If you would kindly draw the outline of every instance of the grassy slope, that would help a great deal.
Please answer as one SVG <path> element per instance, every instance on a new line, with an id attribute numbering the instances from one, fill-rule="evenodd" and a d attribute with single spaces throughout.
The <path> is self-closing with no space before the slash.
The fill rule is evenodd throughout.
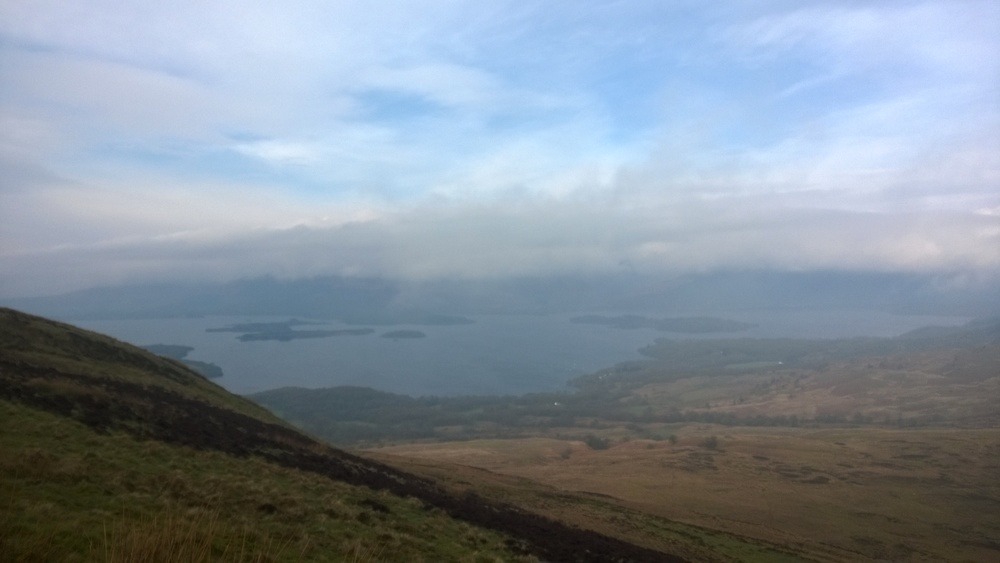
<path id="1" fill-rule="evenodd" d="M 670 556 L 579 529 L 470 494 L 458 496 L 428 480 L 325 446 L 295 431 L 256 405 L 223 390 L 179 364 L 90 332 L 0 308 L 0 485 L 8 502 L 0 507 L 0 558 L 17 560 L 130 559 L 129 550 L 152 546 L 161 558 L 197 559 L 198 554 L 213 558 L 254 560 L 347 559 L 441 560 L 516 559 L 528 551 L 549 560 L 678 560 Z"/>
<path id="2" fill-rule="evenodd" d="M 0 350 L 4 364 L 39 373 L 46 371 L 66 375 L 77 375 L 104 385 L 123 383 L 143 387 L 150 386 L 272 423 L 283 424 L 281 420 L 252 402 L 230 393 L 189 369 L 180 362 L 158 356 L 146 350 L 125 344 L 110 337 L 39 317 L 21 313 L 0 307 Z"/>
<path id="3" fill-rule="evenodd" d="M 281 467 L 257 458 L 238 458 L 225 454 L 170 445 L 154 440 L 139 441 L 125 433 L 95 433 L 89 427 L 61 416 L 0 400 L 0 419 L 4 420 L 0 444 L 0 559 L 9 561 L 140 560 L 147 556 L 155 560 L 329 561 L 394 559 L 411 561 L 468 560 L 520 557 L 506 546 L 504 537 L 450 518 L 440 510 L 426 510 L 421 502 L 342 483 L 308 472 Z"/>

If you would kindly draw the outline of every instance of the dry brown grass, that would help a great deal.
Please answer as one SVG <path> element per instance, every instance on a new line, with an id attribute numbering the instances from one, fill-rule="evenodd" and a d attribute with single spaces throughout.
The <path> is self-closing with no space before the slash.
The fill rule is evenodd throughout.
<path id="1" fill-rule="evenodd" d="M 793 547 L 804 556 L 832 560 L 883 558 L 894 560 L 946 559 L 951 560 L 991 560 L 1000 555 L 1000 488 L 1000 430 L 772 429 L 692 425 L 676 429 L 677 441 L 630 440 L 603 451 L 591 451 L 578 442 L 539 439 L 411 445 L 386 448 L 378 452 L 427 461 L 466 465 L 548 485 L 560 491 L 606 495 L 622 506 L 652 515 Z M 705 438 L 717 436 L 717 448 L 704 447 Z M 466 473 L 463 478 L 476 484 L 476 473 Z M 513 480 L 504 487 L 527 486 Z M 569 447 L 571 456 L 561 455 Z"/>
<path id="2" fill-rule="evenodd" d="M 219 513 L 201 510 L 191 510 L 183 514 L 171 513 L 133 519 L 123 515 L 105 527 L 102 547 L 91 554 L 107 563 L 152 563 L 170 561 L 182 561 L 194 563 L 225 560 L 249 563 L 263 563 L 288 559 L 295 556 L 290 540 L 278 543 L 272 538 L 266 538 L 262 544 L 256 541 L 253 531 L 248 528 L 235 538 L 220 529 Z"/>

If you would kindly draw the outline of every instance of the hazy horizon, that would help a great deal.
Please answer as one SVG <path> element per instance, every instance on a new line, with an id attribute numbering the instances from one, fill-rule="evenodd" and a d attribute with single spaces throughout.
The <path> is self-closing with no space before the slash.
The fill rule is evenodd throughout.
<path id="1" fill-rule="evenodd" d="M 730 272 L 851 273 L 916 276 L 953 291 L 1000 291 L 1000 5 L 989 1 L 823 2 L 763 1 L 715 6 L 697 2 L 340 2 L 123 4 L 95 1 L 6 3 L 0 6 L 0 296 L 9 299 L 99 287 L 158 282 L 224 283 L 267 276 L 288 280 L 335 276 L 441 283 L 613 276 L 625 273 L 672 278 Z"/>

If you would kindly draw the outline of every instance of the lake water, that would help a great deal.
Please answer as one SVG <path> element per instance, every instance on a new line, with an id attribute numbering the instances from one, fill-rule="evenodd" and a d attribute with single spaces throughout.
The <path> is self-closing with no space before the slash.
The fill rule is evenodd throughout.
<path id="1" fill-rule="evenodd" d="M 724 317 L 759 324 L 753 330 L 707 335 L 685 335 L 645 329 L 627 330 L 569 322 L 574 315 L 495 315 L 475 317 L 475 324 L 448 326 L 408 326 L 376 327 L 373 334 L 299 340 L 240 342 L 236 333 L 205 331 L 238 323 L 286 321 L 290 317 L 208 317 L 196 318 L 90 321 L 67 321 L 134 344 L 180 344 L 195 348 L 188 358 L 218 364 L 226 376 L 215 381 L 234 393 L 246 394 L 286 386 L 317 388 L 351 384 L 411 395 L 517 394 L 565 390 L 568 379 L 625 361 L 641 358 L 637 350 L 659 338 L 797 337 L 804 338 L 830 338 L 852 336 L 892 336 L 927 325 L 954 326 L 968 321 L 966 317 L 904 316 L 875 312 L 835 312 L 771 311 L 733 313 Z M 426 338 L 408 339 L 381 338 L 382 333 L 403 329 L 415 329 L 427 334 Z M 355 328 L 332 322 L 323 326 L 298 328 Z"/>

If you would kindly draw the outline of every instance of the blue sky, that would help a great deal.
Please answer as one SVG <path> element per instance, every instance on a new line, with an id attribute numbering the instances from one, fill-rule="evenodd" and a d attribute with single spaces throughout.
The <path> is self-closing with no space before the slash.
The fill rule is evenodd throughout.
<path id="1" fill-rule="evenodd" d="M 377 275 L 417 278 L 606 273 L 625 267 L 666 274 L 740 269 L 897 271 L 927 273 L 951 279 L 998 279 L 1000 251 L 1000 4 L 991 1 L 865 2 L 519 2 L 221 2 L 0 2 L 0 296 L 19 296 L 154 279 L 226 280 L 246 276 Z"/>

